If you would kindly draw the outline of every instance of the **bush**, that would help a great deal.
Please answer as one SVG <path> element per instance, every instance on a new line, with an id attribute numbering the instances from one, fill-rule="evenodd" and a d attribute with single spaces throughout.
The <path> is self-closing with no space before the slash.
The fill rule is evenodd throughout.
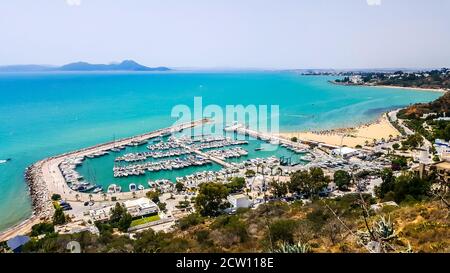
<path id="1" fill-rule="evenodd" d="M 255 171 L 248 169 L 247 171 L 246 169 L 245 176 L 248 177 L 254 177 L 256 173 L 255 172 Z"/>
<path id="2" fill-rule="evenodd" d="M 287 219 L 283 219 L 281 220 L 277 220 L 273 222 L 270 226 L 270 235 L 273 243 L 282 242 L 284 242 L 292 244 L 294 243 L 294 233 L 298 225 L 298 223 L 294 220 Z"/>
<path id="3" fill-rule="evenodd" d="M 45 223 L 40 223 L 32 226 L 31 236 L 38 236 L 44 234 L 49 234 L 54 233 L 54 225 L 51 223 L 43 222 Z"/>
<path id="4" fill-rule="evenodd" d="M 192 213 L 187 216 L 184 217 L 180 219 L 179 218 L 178 225 L 181 230 L 185 230 L 189 228 L 190 227 L 195 226 L 204 222 L 204 219 L 200 215 L 196 213 Z"/>
<path id="5" fill-rule="evenodd" d="M 61 199 L 61 195 L 59 194 L 53 194 L 51 197 L 51 198 L 53 201 L 57 201 Z"/>

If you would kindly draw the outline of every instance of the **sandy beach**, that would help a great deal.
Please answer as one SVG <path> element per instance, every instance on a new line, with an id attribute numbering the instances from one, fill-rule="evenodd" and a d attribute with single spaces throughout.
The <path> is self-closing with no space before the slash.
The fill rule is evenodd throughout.
<path id="1" fill-rule="evenodd" d="M 391 137 L 395 138 L 395 137 L 400 135 L 400 132 L 390 123 L 386 114 L 383 114 L 379 119 L 371 123 L 351 128 L 342 128 L 338 129 L 313 132 L 291 132 L 281 133 L 280 135 L 287 138 L 296 137 L 302 140 L 322 142 L 327 144 L 340 146 L 341 144 L 350 147 L 355 147 L 358 145 L 364 146 L 366 142 L 373 143 L 374 139 L 380 140 L 383 138 L 387 140 Z"/>
<path id="2" fill-rule="evenodd" d="M 401 89 L 410 90 L 425 91 L 430 92 L 434 92 L 445 93 L 449 91 L 445 89 L 421 88 L 419 87 L 403 87 L 399 86 L 381 85 L 362 85 L 365 86 L 369 87 L 386 88 Z"/>

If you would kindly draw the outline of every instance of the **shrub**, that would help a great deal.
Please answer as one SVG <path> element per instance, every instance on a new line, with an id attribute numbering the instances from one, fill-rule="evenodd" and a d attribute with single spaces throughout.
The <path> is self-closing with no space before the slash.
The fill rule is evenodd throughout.
<path id="1" fill-rule="evenodd" d="M 54 225 L 51 223 L 43 222 L 45 223 L 40 223 L 32 226 L 31 236 L 38 236 L 44 234 L 49 234 L 54 233 Z"/>
<path id="2" fill-rule="evenodd" d="M 53 194 L 51 197 L 51 198 L 53 201 L 57 201 L 61 199 L 61 195 L 59 194 Z"/>
<path id="3" fill-rule="evenodd" d="M 204 222 L 204 218 L 199 215 L 200 214 L 194 213 L 189 214 L 189 215 L 182 218 L 178 221 L 178 225 L 181 230 L 185 230 L 192 226 L 195 226 Z"/>
<path id="4" fill-rule="evenodd" d="M 292 244 L 294 243 L 294 233 L 298 225 L 298 223 L 294 220 L 287 219 L 283 219 L 281 220 L 277 220 L 273 222 L 270 226 L 270 232 L 269 236 L 271 236 L 272 242 L 274 243 L 281 242 L 279 241 L 284 242 Z"/>

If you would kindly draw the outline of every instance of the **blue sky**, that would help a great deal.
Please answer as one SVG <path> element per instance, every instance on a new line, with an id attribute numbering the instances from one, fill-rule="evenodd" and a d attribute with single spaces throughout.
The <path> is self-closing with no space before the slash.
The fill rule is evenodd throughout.
<path id="1" fill-rule="evenodd" d="M 194 67 L 211 68 L 215 67 L 290 68 L 339 68 L 436 67 L 450 66 L 450 1 L 443 0 L 230 0 L 5 0 L 0 0 L 0 65 L 13 64 L 61 64 L 81 60 L 97 63 L 107 63 L 124 59 L 133 59 L 149 66 Z"/>

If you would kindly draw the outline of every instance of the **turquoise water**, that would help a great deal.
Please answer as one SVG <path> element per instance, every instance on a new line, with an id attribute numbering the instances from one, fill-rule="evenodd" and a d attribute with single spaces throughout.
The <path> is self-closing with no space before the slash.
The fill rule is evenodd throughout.
<path id="1" fill-rule="evenodd" d="M 298 76 L 290 73 L 265 72 L 231 73 L 171 73 L 28 73 L 18 74 L 6 73 L 0 74 L 0 159 L 13 158 L 9 163 L 0 165 L 0 231 L 28 217 L 31 211 L 31 207 L 23 177 L 24 169 L 34 162 L 45 157 L 111 140 L 117 138 L 129 136 L 171 125 L 176 120 L 170 117 L 172 107 L 177 104 L 193 105 L 193 96 L 203 96 L 203 104 L 234 105 L 238 104 L 273 105 L 280 105 L 280 126 L 284 131 L 322 129 L 352 125 L 373 120 L 383 111 L 412 103 L 430 101 L 438 97 L 440 93 L 380 88 L 349 87 L 332 85 L 327 82 L 331 77 Z"/>
<path id="2" fill-rule="evenodd" d="M 97 185 L 102 185 L 105 192 L 110 184 L 120 185 L 123 191 L 129 191 L 129 187 L 130 183 L 140 184 L 148 189 L 148 180 L 154 181 L 158 179 L 168 179 L 173 182 L 176 182 L 176 178 L 192 174 L 196 172 L 205 171 L 217 171 L 223 168 L 220 165 L 214 164 L 202 166 L 193 166 L 177 170 L 152 172 L 146 172 L 145 175 L 114 178 L 112 170 L 115 164 L 114 159 L 127 153 L 148 152 L 146 145 L 135 147 L 128 147 L 120 152 L 116 153 L 111 153 L 98 158 L 86 159 L 81 166 L 77 167 L 78 173 L 83 176 L 85 180 Z M 307 163 L 301 160 L 302 154 L 297 154 L 285 148 L 263 142 L 253 138 L 247 138 L 248 144 L 239 146 L 248 151 L 248 155 L 237 158 L 230 158 L 225 161 L 238 163 L 246 160 L 258 158 L 266 158 L 272 156 L 280 157 L 282 156 L 291 158 L 292 163 Z M 148 158 L 145 162 L 155 162 L 178 158 L 176 157 L 168 157 L 159 159 Z M 119 162 L 118 165 L 124 166 L 139 163 L 137 162 Z M 254 149 L 263 147 L 263 150 L 256 150 Z M 206 149 L 203 151 L 214 150 L 219 149 Z M 230 147 L 220 148 L 221 149 L 230 149 Z M 185 158 L 185 156 L 179 156 L 179 158 Z"/>

